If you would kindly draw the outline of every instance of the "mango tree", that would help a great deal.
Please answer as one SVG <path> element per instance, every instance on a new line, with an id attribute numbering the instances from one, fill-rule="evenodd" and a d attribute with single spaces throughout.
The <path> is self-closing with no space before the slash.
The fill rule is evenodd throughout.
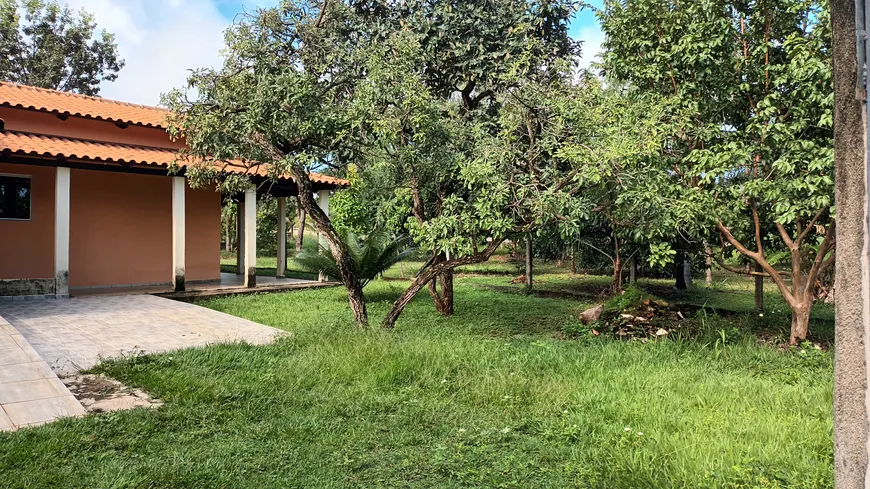
<path id="1" fill-rule="evenodd" d="M 649 170 L 670 188 L 663 193 L 686 197 L 663 202 L 679 218 L 673 230 L 678 233 L 682 224 L 704 220 L 720 234 L 723 242 L 760 265 L 762 275 L 773 280 L 792 311 L 791 344 L 806 339 L 817 277 L 834 262 L 832 85 L 829 13 L 823 0 L 762 0 L 746 2 L 711 0 L 685 2 L 674 0 L 607 0 L 599 14 L 606 37 L 604 60 L 605 75 L 629 84 L 633 89 L 668 96 L 684 115 L 672 128 L 675 135 Z M 785 270 L 772 264 L 770 251 L 764 246 L 764 228 L 775 228 L 782 247 L 790 253 L 789 266 Z"/>

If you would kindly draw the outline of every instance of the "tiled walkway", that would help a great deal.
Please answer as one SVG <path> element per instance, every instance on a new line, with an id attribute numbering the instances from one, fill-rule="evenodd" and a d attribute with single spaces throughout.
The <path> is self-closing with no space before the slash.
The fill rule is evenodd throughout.
<path id="1" fill-rule="evenodd" d="M 22 427 L 41 424 L 62 417 L 85 414 L 85 410 L 21 334 L 0 317 L 0 430 L 14 430 Z"/>
<path id="2" fill-rule="evenodd" d="M 223 342 L 244 341 L 254 344 L 263 344 L 282 334 L 280 330 L 195 305 L 148 295 L 130 295 L 50 300 L 0 302 L 0 403 L 10 420 L 0 417 L 0 427 L 18 424 L 6 405 L 49 399 L 45 412 L 56 412 L 55 416 L 82 414 L 81 406 L 76 402 L 78 409 L 71 407 L 69 411 L 51 410 L 52 406 L 63 407 L 57 399 L 70 397 L 69 392 L 51 371 L 63 377 L 96 365 L 101 359 L 139 353 L 153 353 Z M 38 411 L 24 406 L 29 414 Z M 14 382 L 34 382 L 15 386 Z"/>

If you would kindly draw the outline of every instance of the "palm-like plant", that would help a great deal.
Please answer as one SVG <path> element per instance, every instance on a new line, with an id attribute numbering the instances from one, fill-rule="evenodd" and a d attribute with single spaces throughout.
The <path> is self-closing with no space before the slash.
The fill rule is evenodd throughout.
<path id="1" fill-rule="evenodd" d="M 414 253 L 416 249 L 408 236 L 393 238 L 381 232 L 374 232 L 363 238 L 351 231 L 345 230 L 339 230 L 339 235 L 347 247 L 354 264 L 363 287 L 392 266 L 404 260 Z M 340 276 L 336 262 L 327 243 L 316 243 L 308 242 L 296 257 L 296 262 L 303 268 L 314 273 L 321 273 L 327 276 L 334 277 Z"/>

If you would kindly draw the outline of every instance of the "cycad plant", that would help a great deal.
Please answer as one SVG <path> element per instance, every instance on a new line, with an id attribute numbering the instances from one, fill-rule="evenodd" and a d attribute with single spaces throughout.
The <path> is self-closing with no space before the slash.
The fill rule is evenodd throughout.
<path id="1" fill-rule="evenodd" d="M 363 287 L 391 267 L 412 255 L 416 250 L 408 236 L 394 238 L 381 232 L 373 232 L 363 238 L 352 231 L 346 230 L 339 230 L 339 235 L 347 247 L 357 271 L 361 283 Z M 296 263 L 308 271 L 315 273 L 321 273 L 330 277 L 340 276 L 336 262 L 327 243 L 316 243 L 308 242 L 296 257 Z"/>

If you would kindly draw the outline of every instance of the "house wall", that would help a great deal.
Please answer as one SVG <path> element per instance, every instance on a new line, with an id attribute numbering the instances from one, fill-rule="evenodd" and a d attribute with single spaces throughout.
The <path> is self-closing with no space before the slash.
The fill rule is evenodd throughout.
<path id="1" fill-rule="evenodd" d="M 71 173 L 70 206 L 70 258 L 69 285 L 73 287 L 131 284 L 166 283 L 171 281 L 172 270 L 171 253 L 171 217 L 170 178 L 159 176 L 73 169 Z"/>
<path id="2" fill-rule="evenodd" d="M 70 220 L 70 266 L 69 281 L 71 287 L 164 283 L 172 281 L 171 178 L 160 176 L 73 169 L 71 175 Z M 220 195 L 212 190 L 192 190 L 188 188 L 186 192 L 186 280 L 217 280 L 220 275 Z"/>
<path id="3" fill-rule="evenodd" d="M 0 163 L 0 173 L 31 176 L 31 219 L 26 221 L 0 220 L 0 279 L 54 279 L 54 240 L 55 210 L 54 201 L 56 168 Z"/>
<path id="4" fill-rule="evenodd" d="M 221 195 L 212 188 L 194 190 L 187 186 L 185 196 L 185 222 L 186 226 L 185 241 L 186 248 L 185 259 L 185 281 L 220 280 L 221 209 Z"/>
<path id="5" fill-rule="evenodd" d="M 132 145 L 179 149 L 184 147 L 184 140 L 172 141 L 166 131 L 158 128 L 137 126 L 133 125 L 125 128 L 121 128 L 110 122 L 70 116 L 63 121 L 54 114 L 16 108 L 0 107 L 0 119 L 4 120 L 6 129 L 16 131 L 96 141 L 121 143 Z"/>

